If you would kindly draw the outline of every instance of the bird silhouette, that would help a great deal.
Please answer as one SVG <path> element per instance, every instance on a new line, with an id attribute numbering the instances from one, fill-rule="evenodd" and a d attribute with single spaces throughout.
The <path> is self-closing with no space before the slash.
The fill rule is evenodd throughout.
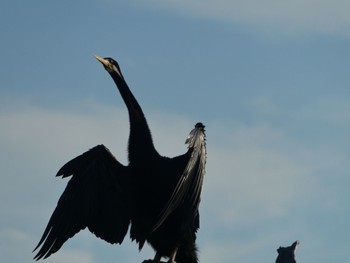
<path id="1" fill-rule="evenodd" d="M 142 109 L 130 90 L 122 74 L 118 63 L 111 58 L 94 57 L 102 64 L 115 82 L 128 110 L 130 127 L 128 146 L 128 166 L 121 164 L 104 145 L 98 145 L 68 162 L 59 170 L 56 176 L 71 177 L 59 201 L 35 250 L 39 249 L 34 259 L 38 260 L 48 257 L 59 250 L 66 241 L 81 230 L 87 228 L 98 237 L 112 244 L 122 243 L 128 231 L 130 224 L 130 237 L 137 242 L 141 251 L 146 241 L 155 251 L 155 258 L 144 262 L 160 262 L 163 257 L 168 258 L 168 262 L 189 263 L 198 263 L 196 240 L 196 234 L 199 227 L 199 215 L 198 211 L 206 161 L 206 151 L 205 126 L 201 123 L 197 123 L 188 136 L 185 143 L 189 146 L 184 154 L 172 158 L 161 156 L 154 147 L 151 133 Z"/>
<path id="2" fill-rule="evenodd" d="M 295 256 L 295 251 L 297 247 L 300 243 L 299 241 L 295 241 L 291 246 L 287 247 L 280 247 L 277 249 L 278 255 L 276 261 L 276 263 L 296 263 Z"/>

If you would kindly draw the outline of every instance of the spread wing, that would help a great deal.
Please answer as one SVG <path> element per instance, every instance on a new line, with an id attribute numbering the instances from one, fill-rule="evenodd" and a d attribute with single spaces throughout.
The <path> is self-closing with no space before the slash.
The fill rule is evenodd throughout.
<path id="1" fill-rule="evenodd" d="M 187 217 L 184 221 L 185 225 L 187 220 L 191 220 L 198 216 L 198 209 L 205 171 L 206 157 L 205 126 L 201 123 L 197 123 L 194 128 L 190 133 L 186 141 L 189 151 L 182 157 L 186 157 L 186 165 L 184 170 L 180 177 L 176 186 L 169 200 L 161 213 L 157 222 L 153 227 L 152 231 L 156 230 L 173 211 L 181 204 L 185 201 L 188 210 Z"/>
<path id="2" fill-rule="evenodd" d="M 128 168 L 118 162 L 105 146 L 99 145 L 66 163 L 58 172 L 57 176 L 67 177 L 72 176 L 59 200 L 56 208 L 53 213 L 43 234 L 35 250 L 41 247 L 34 259 L 38 260 L 42 258 L 46 258 L 60 249 L 63 244 L 81 230 L 87 227 L 92 233 L 110 243 L 122 243 L 127 232 L 130 220 L 130 216 L 128 202 L 128 191 L 129 187 L 128 178 Z"/>

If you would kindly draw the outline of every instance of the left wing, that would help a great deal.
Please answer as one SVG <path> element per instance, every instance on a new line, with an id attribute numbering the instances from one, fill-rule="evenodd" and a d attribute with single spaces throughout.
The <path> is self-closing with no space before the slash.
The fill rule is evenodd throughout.
<path id="1" fill-rule="evenodd" d="M 81 230 L 87 227 L 92 233 L 110 243 L 122 243 L 128 229 L 130 219 L 128 195 L 129 187 L 128 168 L 118 162 L 105 146 L 99 145 L 75 158 L 64 165 L 57 174 L 57 176 L 67 177 L 72 176 L 65 190 L 59 200 L 57 206 L 52 215 L 38 245 L 34 250 L 40 248 L 34 259 L 38 260 L 42 258 L 46 258 L 60 249 L 63 244 Z"/>

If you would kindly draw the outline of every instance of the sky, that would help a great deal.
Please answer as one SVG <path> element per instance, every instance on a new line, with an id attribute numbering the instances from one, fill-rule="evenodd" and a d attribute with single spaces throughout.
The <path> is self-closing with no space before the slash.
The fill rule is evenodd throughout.
<path id="1" fill-rule="evenodd" d="M 118 61 L 126 80 L 143 109 L 151 129 L 156 149 L 165 156 L 175 156 L 186 152 L 185 139 L 195 123 L 201 121 L 206 125 L 208 157 L 200 209 L 201 221 L 198 242 L 201 263 L 256 262 L 275 262 L 278 246 L 289 246 L 296 240 L 301 241 L 296 256 L 297 262 L 319 263 L 342 262 L 348 255 L 350 230 L 348 223 L 350 216 L 349 202 L 350 108 L 349 76 L 350 62 L 350 1 L 304 0 L 288 1 L 266 0 L 177 0 L 113 1 L 109 0 L 65 1 L 1 1 L 0 6 L 1 57 L 0 64 L 0 164 L 1 168 L 0 201 L 0 261 L 9 263 L 32 262 L 34 249 L 67 183 L 65 179 L 55 178 L 55 174 L 64 163 L 101 142 L 108 147 L 120 162 L 127 164 L 128 118 L 126 108 L 111 78 L 93 56 L 112 57 Z M 136 244 L 126 239 L 122 245 L 110 245 L 85 230 L 66 242 L 61 250 L 47 259 L 47 263 L 69 262 L 80 263 L 112 262 L 135 263 L 154 256 L 153 250 L 146 246 L 139 254 Z"/>

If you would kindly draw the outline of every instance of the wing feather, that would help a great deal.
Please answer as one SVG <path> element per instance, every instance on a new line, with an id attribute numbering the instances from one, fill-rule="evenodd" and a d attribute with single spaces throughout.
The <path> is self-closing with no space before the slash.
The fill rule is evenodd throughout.
<path id="1" fill-rule="evenodd" d="M 206 157 L 205 126 L 201 123 L 197 123 L 194 128 L 190 133 L 185 143 L 188 144 L 188 150 L 189 157 L 187 163 L 183 172 L 179 178 L 178 182 L 169 200 L 160 214 L 157 222 L 152 229 L 152 232 L 156 230 L 173 211 L 182 203 L 186 200 L 189 208 L 189 213 L 187 213 L 187 219 L 190 220 L 194 219 L 198 213 L 198 209 L 205 171 Z M 187 224 L 186 219 L 185 219 L 183 224 Z"/>
<path id="2" fill-rule="evenodd" d="M 129 188 L 128 175 L 128 169 L 117 161 L 107 148 L 102 145 L 98 145 L 67 163 L 58 171 L 57 176 L 67 177 L 72 176 L 59 200 L 56 208 L 53 213 L 43 234 L 35 250 L 41 247 L 34 259 L 38 260 L 42 258 L 46 258 L 60 249 L 63 244 L 81 230 L 87 228 L 98 237 L 103 239 L 111 243 L 122 243 L 127 232 L 130 220 L 130 215 L 128 201 L 128 192 Z"/>

